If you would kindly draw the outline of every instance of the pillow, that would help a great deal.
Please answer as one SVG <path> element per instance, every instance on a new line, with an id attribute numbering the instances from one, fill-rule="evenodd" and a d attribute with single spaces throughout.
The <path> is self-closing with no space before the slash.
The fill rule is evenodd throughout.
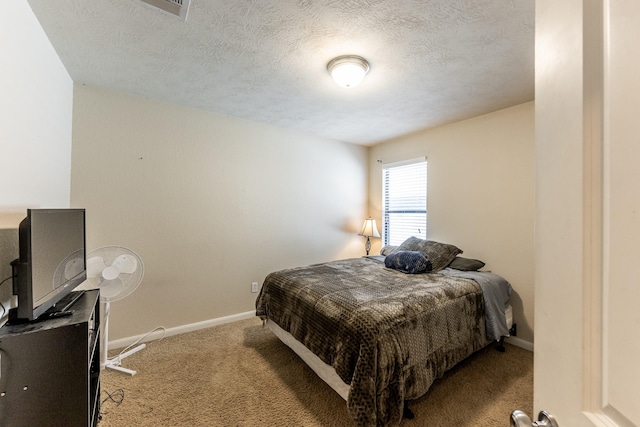
<path id="1" fill-rule="evenodd" d="M 428 272 L 431 270 L 432 265 L 428 258 L 420 252 L 412 251 L 394 251 L 393 253 L 385 257 L 385 267 L 397 270 L 409 274 L 416 274 Z"/>
<path id="2" fill-rule="evenodd" d="M 380 255 L 386 256 L 390 254 L 397 249 L 398 246 L 387 245 L 382 248 L 380 252 Z"/>
<path id="3" fill-rule="evenodd" d="M 412 236 L 406 240 L 398 247 L 397 251 L 417 251 L 423 253 L 432 263 L 432 272 L 437 272 L 449 265 L 454 258 L 463 251 L 453 245 L 436 242 L 422 239 Z"/>
<path id="4" fill-rule="evenodd" d="M 447 267 L 463 271 L 476 271 L 480 269 L 485 266 L 485 263 L 479 260 L 466 258 L 458 256 L 457 255 Z"/>

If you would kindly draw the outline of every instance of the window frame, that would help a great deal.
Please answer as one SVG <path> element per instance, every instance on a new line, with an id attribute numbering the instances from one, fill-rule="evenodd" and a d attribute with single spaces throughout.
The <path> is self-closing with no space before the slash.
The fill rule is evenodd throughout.
<path id="1" fill-rule="evenodd" d="M 411 233 L 417 237 L 426 239 L 427 234 L 428 220 L 428 162 L 426 156 L 392 163 L 382 164 L 382 168 L 381 172 L 382 178 L 382 213 L 381 217 L 382 221 L 382 238 L 383 246 L 393 244 L 398 246 L 401 242 L 391 240 L 393 234 L 390 229 L 391 225 L 391 220 L 390 215 L 393 214 L 424 214 L 424 228 L 423 232 Z M 397 210 L 389 206 L 390 201 L 394 200 L 388 200 L 389 186 L 389 170 L 403 167 L 416 165 L 424 162 L 424 209 L 420 209 L 408 208 Z M 407 235 L 402 237 L 402 241 L 411 236 Z"/>

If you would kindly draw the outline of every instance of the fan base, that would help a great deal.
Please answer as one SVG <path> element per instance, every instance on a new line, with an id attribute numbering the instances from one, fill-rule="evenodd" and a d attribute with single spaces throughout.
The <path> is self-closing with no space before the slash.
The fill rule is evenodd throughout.
<path id="1" fill-rule="evenodd" d="M 122 367 L 121 364 L 122 359 L 123 359 L 145 348 L 147 344 L 141 344 L 136 347 L 113 358 L 107 360 L 105 363 L 101 364 L 101 367 L 104 368 L 118 371 L 132 376 L 136 374 L 137 371 Z"/>

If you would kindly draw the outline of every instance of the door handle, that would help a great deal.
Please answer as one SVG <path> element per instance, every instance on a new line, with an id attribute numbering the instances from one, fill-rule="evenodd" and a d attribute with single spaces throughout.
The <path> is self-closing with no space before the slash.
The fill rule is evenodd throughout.
<path id="1" fill-rule="evenodd" d="M 538 421 L 532 422 L 530 418 L 522 411 L 516 410 L 511 413 L 510 420 L 510 427 L 560 427 L 555 418 L 546 411 L 540 411 L 538 417 Z"/>

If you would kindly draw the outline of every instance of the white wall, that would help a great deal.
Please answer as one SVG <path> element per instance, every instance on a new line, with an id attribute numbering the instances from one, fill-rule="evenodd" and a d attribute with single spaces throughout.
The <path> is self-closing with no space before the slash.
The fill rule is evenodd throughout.
<path id="1" fill-rule="evenodd" d="M 449 125 L 426 130 L 371 147 L 369 163 L 370 170 L 369 187 L 370 213 L 381 223 L 382 190 L 381 165 L 378 160 L 387 163 L 425 156 L 428 162 L 428 227 L 427 234 L 429 239 L 454 244 L 464 251 L 463 256 L 480 259 L 487 263 L 485 268 L 503 276 L 512 284 L 516 293 L 512 298 L 515 320 L 518 324 L 518 338 L 533 343 L 534 246 L 533 238 L 534 186 L 534 104 L 531 102 Z M 373 253 L 380 249 L 380 239 L 374 239 Z"/>
<path id="2" fill-rule="evenodd" d="M 364 241 L 356 235 L 366 215 L 367 193 L 367 148 L 314 137 L 266 125 L 76 84 L 74 99 L 74 141 L 71 204 L 87 208 L 89 249 L 105 245 L 120 245 L 132 248 L 142 256 L 146 270 L 143 285 L 129 297 L 112 304 L 109 338 L 116 339 L 143 333 L 159 325 L 174 327 L 254 310 L 255 294 L 250 292 L 251 282 L 261 282 L 272 270 L 364 254 Z"/>
<path id="3" fill-rule="evenodd" d="M 3 2 L 0 17 L 0 281 L 11 275 L 10 261 L 18 257 L 17 233 L 15 229 L 29 207 L 68 207 L 70 202 L 71 144 L 73 83 L 26 1 Z M 11 299 L 11 285 L 6 283 L 0 289 L 0 300 L 6 307 Z"/>
<path id="4" fill-rule="evenodd" d="M 25 207 L 68 207 L 70 199 L 71 148 L 73 83 L 71 79 L 26 1 L 3 2 L 0 23 L 0 212 L 24 212 Z"/>

